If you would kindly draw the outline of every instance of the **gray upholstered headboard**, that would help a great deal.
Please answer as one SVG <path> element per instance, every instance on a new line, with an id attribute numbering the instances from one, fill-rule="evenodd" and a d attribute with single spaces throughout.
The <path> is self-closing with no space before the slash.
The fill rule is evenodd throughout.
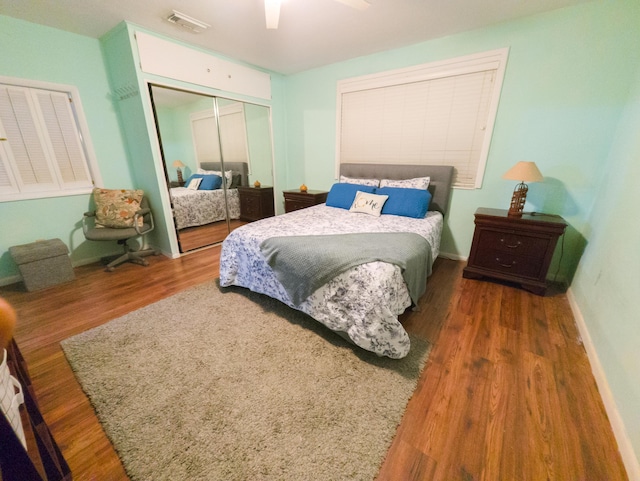
<path id="1" fill-rule="evenodd" d="M 245 186 L 249 185 L 248 176 L 248 164 L 245 162 L 225 162 L 224 164 L 225 170 L 231 170 L 235 173 L 240 174 L 241 178 L 240 185 Z M 205 170 L 210 170 L 221 171 L 221 162 L 201 162 L 199 167 Z"/>
<path id="2" fill-rule="evenodd" d="M 450 166 L 406 165 L 374 164 L 346 163 L 340 164 L 340 174 L 348 177 L 359 178 L 391 179 L 397 180 L 428 176 L 430 177 L 429 190 L 432 195 L 429 210 L 435 210 L 440 212 L 444 215 L 447 213 L 451 191 L 454 168 Z"/>

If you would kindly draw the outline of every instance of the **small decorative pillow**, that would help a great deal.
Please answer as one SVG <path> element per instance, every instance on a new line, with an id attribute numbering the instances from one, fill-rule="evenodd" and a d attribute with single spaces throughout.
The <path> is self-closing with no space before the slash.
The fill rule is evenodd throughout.
<path id="1" fill-rule="evenodd" d="M 381 184 L 379 179 L 376 179 L 350 178 L 342 175 L 340 177 L 340 183 L 345 183 L 363 185 L 377 187 Z"/>
<path id="2" fill-rule="evenodd" d="M 382 179 L 380 182 L 380 187 L 390 187 L 409 188 L 427 190 L 429 186 L 430 181 L 430 177 L 421 177 L 415 178 L 402 180 Z"/>
<path id="3" fill-rule="evenodd" d="M 203 177 L 198 177 L 192 176 L 185 185 L 186 188 L 190 190 L 198 190 L 201 183 L 203 179 Z"/>
<path id="4" fill-rule="evenodd" d="M 357 192 L 360 191 L 374 193 L 376 187 L 355 184 L 343 183 L 336 183 L 331 187 L 326 200 L 326 206 L 346 209 L 350 209 L 354 201 Z"/>
<path id="5" fill-rule="evenodd" d="M 363 213 L 380 217 L 383 206 L 388 198 L 388 195 L 380 195 L 359 191 L 358 190 L 354 201 L 349 211 L 354 212 Z"/>
<path id="6" fill-rule="evenodd" d="M 94 199 L 96 206 L 96 227 L 125 228 L 133 227 L 135 213 L 140 209 L 140 205 L 144 194 L 144 190 L 107 189 L 95 188 L 93 190 Z M 142 217 L 137 225 L 142 226 Z"/>

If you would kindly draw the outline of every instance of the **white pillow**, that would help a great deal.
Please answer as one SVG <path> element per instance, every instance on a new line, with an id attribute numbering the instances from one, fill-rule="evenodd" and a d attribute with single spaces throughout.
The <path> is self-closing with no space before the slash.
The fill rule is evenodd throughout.
<path id="1" fill-rule="evenodd" d="M 351 178 L 341 175 L 340 178 L 340 183 L 346 183 L 371 186 L 379 187 L 380 183 L 380 179 L 369 179 L 355 178 Z"/>
<path id="2" fill-rule="evenodd" d="M 354 201 L 349 211 L 352 212 L 363 213 L 376 216 L 380 216 L 384 204 L 388 198 L 388 195 L 381 195 L 368 193 L 360 191 L 357 191 Z"/>
<path id="3" fill-rule="evenodd" d="M 186 185 L 186 188 L 190 190 L 198 190 L 201 182 L 202 182 L 202 178 L 194 178 L 189 181 L 188 185 Z"/>
<path id="4" fill-rule="evenodd" d="M 411 188 L 425 190 L 427 190 L 430 182 L 430 177 L 421 177 L 415 178 L 402 180 L 382 179 L 380 182 L 380 187 L 388 187 Z"/>
<path id="5" fill-rule="evenodd" d="M 199 168 L 197 170 L 197 174 L 211 175 L 216 175 L 222 177 L 222 175 L 221 171 L 216 171 L 206 170 Z M 226 181 L 227 187 L 231 186 L 232 181 L 233 171 L 231 170 L 227 170 L 224 175 L 226 179 Z"/>

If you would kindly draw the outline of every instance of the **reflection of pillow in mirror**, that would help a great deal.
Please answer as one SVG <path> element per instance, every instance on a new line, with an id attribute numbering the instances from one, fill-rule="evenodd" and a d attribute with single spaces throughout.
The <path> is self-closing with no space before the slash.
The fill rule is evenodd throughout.
<path id="1" fill-rule="evenodd" d="M 430 177 L 421 177 L 415 178 L 402 180 L 382 179 L 380 182 L 380 187 L 388 187 L 411 188 L 418 189 L 427 190 L 430 182 Z"/>
<path id="2" fill-rule="evenodd" d="M 351 178 L 341 175 L 340 178 L 340 183 L 345 183 L 363 185 L 377 187 L 380 185 L 380 180 L 378 179 Z"/>
<path id="3" fill-rule="evenodd" d="M 202 180 L 199 186 L 199 190 L 216 190 L 221 188 L 222 184 L 222 178 L 218 175 L 211 174 L 207 174 L 202 176 Z"/>
<path id="4" fill-rule="evenodd" d="M 202 177 L 195 178 L 192 176 L 186 185 L 186 188 L 190 190 L 198 190 L 201 183 L 203 179 Z"/>
<path id="5" fill-rule="evenodd" d="M 230 188 L 236 188 L 241 185 L 242 185 L 242 174 L 239 173 L 235 171 L 232 171 L 232 180 Z"/>
<path id="6" fill-rule="evenodd" d="M 379 217 L 385 203 L 388 198 L 388 195 L 380 195 L 358 191 L 349 212 L 363 213 Z"/>
<path id="7" fill-rule="evenodd" d="M 208 174 L 217 175 L 221 177 L 222 177 L 222 172 L 220 171 L 205 170 L 198 167 L 197 172 L 199 174 Z M 232 182 L 232 177 L 233 173 L 231 170 L 227 170 L 224 175 L 225 177 L 227 186 L 230 186 Z"/>

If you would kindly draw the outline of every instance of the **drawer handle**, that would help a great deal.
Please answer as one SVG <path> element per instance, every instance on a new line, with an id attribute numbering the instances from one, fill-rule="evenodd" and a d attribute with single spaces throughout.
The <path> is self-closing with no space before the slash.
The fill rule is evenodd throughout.
<path id="1" fill-rule="evenodd" d="M 516 265 L 517 262 L 515 260 L 511 262 L 511 264 L 503 264 L 500 258 L 496 258 L 496 262 L 501 266 L 507 268 L 511 268 Z"/>
<path id="2" fill-rule="evenodd" d="M 503 244 L 507 247 L 510 248 L 516 248 L 520 246 L 522 244 L 521 241 L 517 241 L 516 244 L 511 245 L 507 244 L 505 244 L 505 239 L 501 237 L 500 242 Z"/>

